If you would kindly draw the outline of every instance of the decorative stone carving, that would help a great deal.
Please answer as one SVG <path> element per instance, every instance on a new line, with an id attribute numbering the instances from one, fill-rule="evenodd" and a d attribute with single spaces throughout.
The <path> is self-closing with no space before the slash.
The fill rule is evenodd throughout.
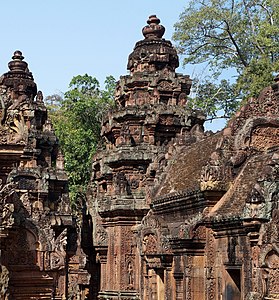
<path id="1" fill-rule="evenodd" d="M 196 230 L 198 226 L 199 225 L 197 225 L 202 218 L 202 214 L 197 214 L 197 215 L 190 217 L 186 220 L 185 221 L 183 224 L 179 225 L 179 227 L 172 231 L 172 236 L 178 237 L 180 239 L 192 239 L 197 234 Z"/>
<path id="2" fill-rule="evenodd" d="M 221 190 L 225 188 L 223 182 L 224 182 L 224 178 L 228 177 L 228 176 L 230 172 L 229 168 L 226 168 L 222 165 L 215 165 L 207 164 L 207 165 L 203 167 L 201 174 L 200 181 L 200 187 L 202 191 L 209 190 Z"/>
<path id="3" fill-rule="evenodd" d="M 128 194 L 129 192 L 128 180 L 127 179 L 124 173 L 120 172 L 121 173 L 117 173 L 115 177 L 115 189 L 116 193 L 121 195 L 122 194 Z"/>
<path id="4" fill-rule="evenodd" d="M 106 246 L 108 242 L 108 236 L 106 231 L 103 227 L 102 225 L 97 225 L 96 228 L 97 228 L 96 231 L 96 245 L 101 246 Z"/>
<path id="5" fill-rule="evenodd" d="M 1 221 L 0 225 L 2 226 L 0 227 L 11 227 L 14 223 L 13 213 L 14 211 L 14 205 L 10 203 L 6 203 L 8 204 L 1 204 L 1 211 L 2 215 L 0 219 Z"/>
<path id="6" fill-rule="evenodd" d="M 128 59 L 129 74 L 120 78 L 116 88 L 116 107 L 104 116 L 101 134 L 106 143 L 106 149 L 98 152 L 93 159 L 93 174 L 90 186 L 94 187 L 88 193 L 92 200 L 90 210 L 95 225 L 93 247 L 98 253 L 97 260 L 101 266 L 99 299 L 133 299 L 139 295 L 139 299 L 185 299 L 220 299 L 235 298 L 252 299 L 275 298 L 277 281 L 278 242 L 279 238 L 278 229 L 279 172 L 278 139 L 278 77 L 275 84 L 263 90 L 258 99 L 251 99 L 236 113 L 224 131 L 215 134 L 203 132 L 203 124 L 205 117 L 202 113 L 187 108 L 187 96 L 190 92 L 191 82 L 190 77 L 174 73 L 178 63 L 178 56 L 171 43 L 163 39 L 164 29 L 156 15 L 152 15 L 143 29 L 144 39 L 138 42 Z"/>
<path id="7" fill-rule="evenodd" d="M 127 274 L 127 280 L 128 286 L 127 284 L 127 289 L 134 289 L 134 276 L 135 278 L 134 271 L 134 262 L 130 260 L 127 260 L 127 272 L 126 270 Z"/>
<path id="8" fill-rule="evenodd" d="M 147 234 L 143 237 L 142 246 L 142 251 L 145 255 L 156 254 L 158 251 L 157 247 L 158 243 L 157 237 L 153 234 Z"/>
<path id="9" fill-rule="evenodd" d="M 67 242 L 67 229 L 64 229 L 61 234 L 57 237 L 54 243 L 54 249 L 52 254 L 51 252 L 51 262 L 50 260 L 52 270 L 61 269 L 65 266 L 65 258 Z"/>
<path id="10" fill-rule="evenodd" d="M 170 268 L 172 252 L 168 227 L 162 224 L 163 220 L 151 213 L 147 214 L 153 199 L 154 184 L 160 181 L 168 164 L 178 147 L 185 145 L 187 134 L 194 139 L 203 135 L 202 125 L 205 117 L 202 113 L 194 112 L 185 106 L 192 82 L 189 76 L 175 73 L 175 69 L 178 65 L 178 55 L 171 42 L 162 38 L 164 30 L 157 17 L 152 14 L 143 30 L 144 39 L 136 44 L 128 59 L 128 65 L 129 75 L 121 77 L 117 85 L 115 99 L 116 107 L 105 116 L 103 120 L 101 134 L 106 142 L 106 150 L 99 151 L 93 159 L 93 175 L 90 185 L 97 187 L 89 193 L 95 201 L 90 211 L 95 220 L 94 245 L 98 250 L 102 247 L 107 247 L 106 258 L 100 260 L 102 266 L 107 272 L 100 275 L 101 289 L 99 293 L 100 298 L 105 294 L 108 299 L 112 289 L 119 289 L 121 296 L 123 291 L 135 289 L 139 293 L 141 279 L 139 273 L 140 265 L 144 264 L 149 268 Z M 106 235 L 101 235 L 104 231 L 99 229 L 104 228 Z M 131 228 L 138 228 L 132 232 Z M 194 127 L 198 129 L 191 132 Z M 162 258 L 156 257 L 160 254 Z"/>
<path id="11" fill-rule="evenodd" d="M 1 178 L 0 197 L 0 240 L 1 294 L 0 299 L 25 299 L 27 294 L 29 299 L 40 299 L 61 298 L 65 293 L 66 285 L 64 272 L 71 267 L 67 260 L 72 254 L 68 250 L 75 248 L 66 245 L 68 229 L 72 232 L 76 231 L 67 193 L 67 177 L 64 171 L 62 163 L 58 163 L 57 171 L 52 167 L 59 159 L 58 142 L 55 136 L 50 122 L 47 118 L 47 112 L 43 100 L 42 92 L 37 92 L 37 86 L 20 51 L 16 51 L 9 65 L 9 71 L 0 77 L 0 149 L 0 174 Z M 69 282 L 69 290 L 72 283 Z"/>
<path id="12" fill-rule="evenodd" d="M 1 299 L 6 300 L 8 299 L 8 295 L 9 279 L 9 273 L 8 269 L 4 266 L 0 264 L 0 287 L 1 285 L 0 294 Z"/>
<path id="13" fill-rule="evenodd" d="M 267 297 L 267 299 L 269 298 L 274 299 L 273 297 L 274 295 L 275 299 L 278 297 L 279 293 L 279 254 L 274 251 L 270 251 L 272 252 L 268 253 L 265 259 L 265 267 L 262 272 L 263 279 L 264 285 L 263 291 L 263 295 Z"/>
<path id="14" fill-rule="evenodd" d="M 279 187 L 278 164 L 278 155 L 279 154 L 275 153 L 270 160 L 269 164 L 266 167 L 262 176 L 258 182 L 253 186 L 251 193 L 246 201 L 246 204 L 244 212 L 244 217 L 270 219 L 271 217 L 272 207 L 275 199 L 277 199 L 279 195 Z"/>

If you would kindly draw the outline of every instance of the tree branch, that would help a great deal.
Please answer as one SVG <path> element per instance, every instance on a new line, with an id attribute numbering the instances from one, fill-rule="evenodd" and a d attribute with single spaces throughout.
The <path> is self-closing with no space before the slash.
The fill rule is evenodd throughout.
<path id="1" fill-rule="evenodd" d="M 226 30 L 232 42 L 236 49 L 236 53 L 237 52 L 240 59 L 240 60 L 244 66 L 244 67 L 248 67 L 248 64 L 244 58 L 240 49 L 237 44 L 237 43 L 234 38 L 231 32 L 230 33 L 230 28 L 228 22 L 225 20 L 223 20 L 227 27 L 227 29 Z"/>
<path id="2" fill-rule="evenodd" d="M 252 31 L 255 37 L 254 40 L 256 48 L 262 53 L 260 54 L 265 54 L 263 49 L 262 48 L 259 44 L 256 37 L 255 25 L 251 16 L 250 10 L 249 9 L 245 0 L 243 0 L 243 2 L 245 9 L 246 12 L 251 26 Z"/>
<path id="3" fill-rule="evenodd" d="M 204 120 L 207 121 L 212 121 L 218 119 L 229 119 L 230 117 L 230 116 L 223 114 L 225 115 L 211 117 Z"/>

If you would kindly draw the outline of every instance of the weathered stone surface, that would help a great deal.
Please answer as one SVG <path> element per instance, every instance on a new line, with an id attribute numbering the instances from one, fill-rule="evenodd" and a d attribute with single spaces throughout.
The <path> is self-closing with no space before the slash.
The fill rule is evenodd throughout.
<path id="1" fill-rule="evenodd" d="M 99 258 L 100 272 L 99 299 L 278 299 L 279 257 L 278 220 L 279 180 L 279 143 L 278 76 L 272 86 L 265 89 L 257 99 L 251 99 L 239 111 L 224 130 L 215 134 L 203 133 L 204 114 L 187 108 L 187 98 L 191 85 L 190 77 L 174 73 L 178 63 L 178 57 L 170 42 L 163 39 L 164 28 L 157 17 L 153 15 L 148 19 L 148 24 L 143 30 L 145 39 L 137 43 L 128 60 L 130 75 L 121 77 L 116 89 L 116 109 L 108 113 L 103 121 L 102 134 L 106 141 L 106 148 L 94 157 L 91 187 L 88 192 L 89 206 L 93 221 L 93 244 Z"/>
<path id="2" fill-rule="evenodd" d="M 102 134 L 106 141 L 106 149 L 100 152 L 94 157 L 93 166 L 92 183 L 88 193 L 90 211 L 94 221 L 93 240 L 97 254 L 100 249 L 100 294 L 101 299 L 115 299 L 115 297 L 126 299 L 125 293 L 129 291 L 135 293 L 127 298 L 134 299 L 143 297 L 145 285 L 143 285 L 149 267 L 162 270 L 166 267 L 171 271 L 172 254 L 168 237 L 169 231 L 165 225 L 154 228 L 155 224 L 161 223 L 153 214 L 147 215 L 156 190 L 154 187 L 162 181 L 166 167 L 178 151 L 184 147 L 204 138 L 203 127 L 205 117 L 200 111 L 193 111 L 187 107 L 187 96 L 190 90 L 191 82 L 190 77 L 175 73 L 175 69 L 178 65 L 178 56 L 170 41 L 162 39 L 164 30 L 156 16 L 151 16 L 148 21 L 148 25 L 143 29 L 145 39 L 137 43 L 128 60 L 128 67 L 130 75 L 121 77 L 116 88 L 116 109 L 108 113 L 103 121 Z M 156 281 L 156 272 L 152 271 L 151 277 Z M 149 282 L 150 287 L 155 284 Z"/>
<path id="3" fill-rule="evenodd" d="M 20 52 L 15 52 L 9 71 L 0 78 L 1 123 L 0 132 L 0 291 L 1 299 L 159 299 L 198 299 L 279 299 L 279 142 L 278 75 L 273 86 L 265 88 L 257 99 L 250 99 L 239 111 L 224 130 L 215 134 L 203 131 L 204 114 L 187 108 L 187 98 L 191 85 L 190 77 L 175 73 L 178 62 L 178 56 L 170 41 L 163 40 L 164 28 L 157 17 L 152 14 L 143 30 L 144 39 L 137 43 L 128 60 L 129 75 L 121 77 L 116 89 L 116 108 L 106 114 L 102 123 L 102 135 L 106 146 L 96 154 L 92 163 L 92 175 L 86 199 L 80 199 L 82 220 L 77 227 L 69 205 L 67 191 L 67 178 L 63 169 L 63 160 L 44 105 L 42 93 L 37 88 Z"/>
<path id="4" fill-rule="evenodd" d="M 68 197 L 67 177 L 64 171 L 63 159 L 58 148 L 58 142 L 55 136 L 44 105 L 42 92 L 37 91 L 37 87 L 20 51 L 16 51 L 9 65 L 10 71 L 0 77 L 1 124 L 0 129 L 0 259 L 0 299 L 77 299 L 70 297 L 72 289 L 76 298 L 80 290 L 79 284 L 84 284 L 77 281 L 75 288 L 69 275 L 74 265 L 71 261 L 75 254 L 73 250 L 77 245 L 78 240 L 75 236 L 77 228 L 72 214 Z M 82 264 L 78 263 L 74 273 L 78 274 Z M 83 270 L 87 277 L 90 275 Z"/>

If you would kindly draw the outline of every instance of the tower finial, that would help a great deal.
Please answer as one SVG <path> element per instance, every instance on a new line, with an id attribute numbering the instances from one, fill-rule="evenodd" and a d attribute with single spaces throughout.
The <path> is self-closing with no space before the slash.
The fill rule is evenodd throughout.
<path id="1" fill-rule="evenodd" d="M 12 71 L 26 72 L 28 65 L 24 60 L 23 62 L 24 57 L 22 56 L 22 52 L 18 50 L 16 52 L 15 50 L 13 57 L 12 56 L 12 61 L 9 62 L 8 66 L 10 70 L 10 71 L 14 72 Z"/>
<path id="2" fill-rule="evenodd" d="M 145 38 L 148 39 L 161 39 L 164 34 L 165 30 L 165 27 L 162 25 L 160 25 L 160 19 L 155 15 L 151 15 L 147 21 L 148 25 L 145 26 L 142 30 L 142 32 Z"/>
<path id="3" fill-rule="evenodd" d="M 32 74 L 28 68 L 28 63 L 24 61 L 24 58 L 21 51 L 18 50 L 13 53 L 12 60 L 8 63 L 9 71 L 6 73 L 4 73 L 0 80 L 0 85 L 4 85 L 9 88 L 13 89 L 13 99 L 17 99 L 24 94 L 30 99 L 32 99 L 36 96 L 37 92 L 37 87 Z"/>

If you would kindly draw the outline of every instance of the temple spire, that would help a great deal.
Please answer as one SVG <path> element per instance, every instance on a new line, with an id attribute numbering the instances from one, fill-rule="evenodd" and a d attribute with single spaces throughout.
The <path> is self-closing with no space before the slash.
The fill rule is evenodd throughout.
<path id="1" fill-rule="evenodd" d="M 127 67 L 131 74 L 142 72 L 152 72 L 152 73 L 160 71 L 164 69 L 174 73 L 176 68 L 179 66 L 178 56 L 176 50 L 173 46 L 171 42 L 162 38 L 164 34 L 165 30 L 164 26 L 160 25 L 160 19 L 155 15 L 151 15 L 146 22 L 149 24 L 142 28 L 142 32 L 145 38 L 137 42 L 132 53 L 130 55 L 128 59 L 128 63 Z"/>
<path id="2" fill-rule="evenodd" d="M 21 51 L 16 50 L 13 55 L 11 60 L 8 64 L 9 71 L 0 77 L 0 85 L 6 86 L 7 88 L 11 88 L 13 92 L 13 100 L 18 99 L 24 95 L 25 95 L 30 99 L 34 99 L 37 93 L 37 87 L 32 74 L 28 68 L 28 63 L 24 61 L 24 57 Z"/>
<path id="3" fill-rule="evenodd" d="M 24 56 L 22 56 L 22 52 L 18 50 L 16 51 L 15 51 L 13 56 L 12 57 L 12 62 L 11 60 L 8 64 L 8 66 L 11 72 L 28 72 L 28 65 L 24 60 L 23 62 Z"/>
<path id="4" fill-rule="evenodd" d="M 160 19 L 155 15 L 151 15 L 147 21 L 148 25 L 145 26 L 142 30 L 142 32 L 145 38 L 148 39 L 161 39 L 164 34 L 165 30 L 165 27 L 162 25 L 160 25 Z"/>

